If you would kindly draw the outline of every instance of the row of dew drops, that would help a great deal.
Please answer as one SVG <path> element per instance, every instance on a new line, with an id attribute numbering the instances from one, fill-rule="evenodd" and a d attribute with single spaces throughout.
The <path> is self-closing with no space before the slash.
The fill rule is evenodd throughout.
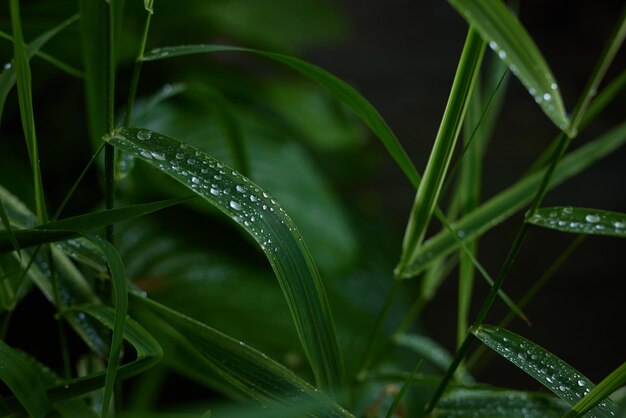
<path id="1" fill-rule="evenodd" d="M 301 240 L 292 222 L 284 210 L 269 193 L 263 191 L 239 173 L 230 169 L 220 162 L 200 151 L 195 150 L 185 143 L 173 147 L 162 138 L 148 130 L 138 130 L 135 138 L 128 138 L 122 134 L 116 134 L 113 139 L 148 160 L 153 160 L 160 169 L 180 179 L 194 190 L 208 197 L 211 201 L 216 202 L 238 223 L 253 234 L 262 249 L 273 256 L 280 250 L 280 242 L 275 242 L 276 238 L 268 228 L 270 224 L 275 226 L 275 222 L 268 222 L 272 217 Z M 150 151 L 140 145 L 140 143 L 151 141 Z"/>
<path id="2" fill-rule="evenodd" d="M 513 339 L 499 334 L 497 328 L 495 333 L 489 332 L 490 343 L 488 344 L 510 361 L 519 367 L 534 375 L 560 397 L 572 403 L 576 403 L 590 392 L 594 385 L 585 377 L 577 373 L 561 360 L 551 355 L 545 351 L 525 341 L 513 341 Z M 603 401 L 595 408 L 601 408 L 615 415 L 607 401 Z"/>
<path id="3" fill-rule="evenodd" d="M 626 222 L 622 220 L 610 219 L 604 213 L 594 212 L 589 212 L 585 213 L 570 207 L 564 207 L 562 208 L 555 208 L 547 214 L 536 213 L 529 219 L 532 223 L 570 232 L 586 233 L 591 234 L 609 234 L 626 235 Z"/>

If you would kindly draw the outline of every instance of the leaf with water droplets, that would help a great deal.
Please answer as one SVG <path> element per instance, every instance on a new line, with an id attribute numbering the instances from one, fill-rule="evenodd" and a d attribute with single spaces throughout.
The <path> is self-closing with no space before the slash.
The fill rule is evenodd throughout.
<path id="1" fill-rule="evenodd" d="M 604 379 L 583 398 L 575 404 L 563 418 L 575 418 L 583 415 L 601 401 L 609 396 L 620 387 L 626 383 L 626 362 L 624 362 Z"/>
<path id="2" fill-rule="evenodd" d="M 343 373 L 333 320 L 324 288 L 320 276 L 299 232 L 287 214 L 269 194 L 240 174 L 199 150 L 172 138 L 153 132 L 147 141 L 145 130 L 123 127 L 104 139 L 112 145 L 147 162 L 186 186 L 216 207 L 246 230 L 259 245 L 268 258 L 284 293 L 295 323 L 297 331 L 316 377 L 318 384 L 332 393 L 338 393 L 343 379 Z"/>
<path id="3" fill-rule="evenodd" d="M 559 88 L 551 71 L 544 58 L 535 43 L 517 18 L 502 1 L 448 0 L 466 20 L 471 25 L 476 29 L 499 57 L 507 63 L 511 71 L 520 80 L 553 123 L 562 130 L 567 130 L 570 122 L 564 107 Z"/>
<path id="4" fill-rule="evenodd" d="M 590 392 L 595 386 L 591 381 L 571 366 L 550 352 L 530 341 L 505 329 L 487 325 L 484 325 L 472 330 L 473 334 L 485 344 L 542 384 L 571 405 L 576 403 Z M 602 417 L 612 417 L 617 409 L 615 404 L 609 400 L 605 400 L 591 410 L 591 416 Z"/>
<path id="5" fill-rule="evenodd" d="M 472 389 L 457 389 L 449 392 L 442 398 L 437 407 L 432 413 L 432 417 L 468 417 L 515 418 L 559 418 L 567 409 L 567 405 L 558 399 L 537 393 L 502 390 Z"/>
<path id="6" fill-rule="evenodd" d="M 594 209 L 565 207 L 550 207 L 540 209 L 531 217 L 527 219 L 529 223 L 546 228 L 577 234 L 604 235 L 614 236 L 626 238 L 626 214 L 622 213 Z"/>

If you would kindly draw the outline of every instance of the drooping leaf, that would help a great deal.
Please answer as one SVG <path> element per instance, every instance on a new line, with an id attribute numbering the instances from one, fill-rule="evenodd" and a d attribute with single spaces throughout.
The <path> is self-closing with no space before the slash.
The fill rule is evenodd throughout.
<path id="1" fill-rule="evenodd" d="M 588 411 L 626 383 L 626 362 L 624 362 L 604 379 L 585 396 L 576 403 L 564 417 L 565 418 L 573 418 L 583 416 Z"/>
<path id="2" fill-rule="evenodd" d="M 540 209 L 531 217 L 526 221 L 540 227 L 578 234 L 603 235 L 615 236 L 626 238 L 626 214 L 602 210 L 582 208 L 564 207 L 551 207 Z"/>
<path id="3" fill-rule="evenodd" d="M 204 153 L 174 139 L 143 129 L 121 128 L 105 139 L 112 145 L 147 162 L 175 179 L 202 197 L 244 228 L 259 245 L 268 258 L 281 285 L 294 320 L 298 333 L 319 385 L 337 394 L 343 378 L 342 364 L 336 338 L 334 325 L 324 288 L 314 263 L 293 222 L 273 198 L 245 177 Z"/>
<path id="4" fill-rule="evenodd" d="M 516 75 L 553 123 L 562 130 L 567 130 L 570 122 L 564 107 L 559 88 L 551 71 L 544 58 L 534 42 L 518 19 L 501 0 L 485 1 L 463 0 L 448 0 L 466 20 L 471 25 L 476 29 L 499 57 L 507 62 L 512 73 Z"/>
<path id="5" fill-rule="evenodd" d="M 566 404 L 558 399 L 535 393 L 521 392 L 504 390 L 468 389 L 455 389 L 446 394 L 440 401 L 431 416 L 445 418 L 451 417 L 466 418 L 479 417 L 502 418 L 559 418 L 567 408 Z"/>
<path id="6" fill-rule="evenodd" d="M 201 370 L 205 367 L 214 372 L 243 392 L 262 402 L 275 402 L 288 407 L 304 408 L 309 416 L 329 417 L 353 417 L 350 413 L 335 403 L 323 393 L 299 378 L 285 367 L 275 362 L 265 355 L 244 343 L 231 338 L 203 324 L 148 299 L 137 299 L 172 327 L 196 353 L 201 355 L 204 361 L 196 364 L 197 368 Z"/>
<path id="7" fill-rule="evenodd" d="M 473 330 L 473 334 L 485 344 L 518 367 L 571 405 L 575 404 L 592 390 L 595 385 L 583 375 L 571 366 L 550 352 L 530 341 L 505 329 L 487 325 L 483 325 Z M 617 409 L 616 404 L 606 399 L 591 411 L 592 415 L 598 417 L 613 417 Z"/>

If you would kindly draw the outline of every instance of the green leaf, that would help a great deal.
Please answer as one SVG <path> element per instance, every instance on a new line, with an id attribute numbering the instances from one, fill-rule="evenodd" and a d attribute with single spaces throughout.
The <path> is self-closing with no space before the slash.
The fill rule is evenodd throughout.
<path id="1" fill-rule="evenodd" d="M 10 242 L 13 248 L 13 250 L 17 251 L 20 256 L 19 249 L 19 245 L 13 231 L 13 229 L 6 213 L 4 206 L 0 198 L 0 218 L 2 222 L 5 232 L 8 236 Z"/>
<path id="2" fill-rule="evenodd" d="M 550 207 L 540 209 L 531 217 L 527 219 L 529 223 L 546 228 L 577 234 L 602 235 L 614 236 L 626 238 L 626 214 L 602 210 L 582 208 L 564 207 Z"/>
<path id="3" fill-rule="evenodd" d="M 196 367 L 201 371 L 206 367 L 217 374 L 237 388 L 253 398 L 263 402 L 276 402 L 288 407 L 311 408 L 309 416 L 338 417 L 353 417 L 350 413 L 335 403 L 324 394 L 298 377 L 289 370 L 253 348 L 218 331 L 146 298 L 137 300 L 144 304 L 155 314 L 171 326 L 174 331 L 184 338 L 185 345 L 189 345 L 202 356 L 204 362 L 196 362 Z"/>
<path id="4" fill-rule="evenodd" d="M 567 130 L 570 122 L 564 107 L 559 88 L 544 58 L 534 42 L 518 19 L 501 0 L 484 1 L 464 0 L 448 0 L 466 20 L 473 27 L 477 30 L 498 56 L 506 62 L 514 75 L 516 75 L 553 123 L 562 130 Z"/>
<path id="5" fill-rule="evenodd" d="M 573 418 L 582 416 L 592 408 L 613 393 L 613 392 L 626 383 L 626 362 L 624 362 L 604 379 L 585 396 L 576 403 L 564 417 L 565 418 Z"/>
<path id="6" fill-rule="evenodd" d="M 181 46 L 157 48 L 144 56 L 144 61 L 152 61 L 172 57 L 201 53 L 224 52 L 246 52 L 262 56 L 286 65 L 309 79 L 326 88 L 351 109 L 372 131 L 381 141 L 406 176 L 417 189 L 420 179 L 418 173 L 396 137 L 382 117 L 364 97 L 353 88 L 338 78 L 324 70 L 312 64 L 291 56 L 258 50 L 231 46 L 213 45 L 190 45 L 188 46 Z"/>
<path id="7" fill-rule="evenodd" d="M 485 49 L 484 44 L 476 32 L 470 29 L 467 36 L 443 118 L 424 173 L 422 181 L 419 185 L 404 237 L 401 260 L 396 269 L 396 276 L 400 277 L 404 274 L 406 267 L 413 263 L 423 239 L 439 197 L 458 137 L 460 133 L 473 88 L 477 78 Z"/>
<path id="8" fill-rule="evenodd" d="M 0 340 L 0 378 L 7 386 L 32 417 L 37 418 L 43 418 L 46 414 L 49 408 L 49 404 L 43 383 L 39 376 L 23 356 L 8 345 Z"/>
<path id="9" fill-rule="evenodd" d="M 285 295 L 300 338 L 317 380 L 318 384 L 334 393 L 339 393 L 343 376 L 341 356 L 338 348 L 333 320 L 324 288 L 316 267 L 294 224 L 284 211 L 272 197 L 240 174 L 204 153 L 174 139 L 143 129 L 121 128 L 105 140 L 117 148 L 144 160 L 175 179 L 202 197 L 240 225 L 250 234 L 267 256 Z"/>
<path id="10" fill-rule="evenodd" d="M 526 177 L 481 205 L 479 208 L 450 225 L 465 242 L 480 236 L 518 211 L 531 201 L 545 171 L 541 170 Z M 626 142 L 626 123 L 623 123 L 604 135 L 572 152 L 565 157 L 557 167 L 550 188 L 555 187 L 570 178 L 580 173 L 599 160 L 612 153 Z M 416 256 L 415 263 L 407 268 L 406 276 L 411 277 L 422 271 L 436 259 L 453 251 L 458 244 L 454 237 L 444 231 L 425 241 Z"/>
<path id="11" fill-rule="evenodd" d="M 504 390 L 468 389 L 457 389 L 449 392 L 441 399 L 431 416 L 444 418 L 449 417 L 469 418 L 476 417 L 505 418 L 556 418 L 561 416 L 566 409 L 566 405 L 560 400 L 542 394 Z"/>
<path id="12" fill-rule="evenodd" d="M 402 398 L 408 389 L 410 388 L 411 384 L 415 378 L 418 370 L 421 365 L 422 361 L 420 358 L 420 360 L 415 368 L 409 376 L 405 382 L 402 387 L 396 394 L 386 414 L 386 418 L 393 418 L 395 413 Z"/>
<path id="13" fill-rule="evenodd" d="M 575 404 L 592 390 L 595 385 L 578 371 L 562 360 L 548 351 L 532 342 L 516 334 L 504 329 L 487 325 L 483 325 L 473 330 L 473 334 L 485 344 L 528 374 L 571 405 Z M 591 411 L 592 415 L 598 417 L 613 417 L 617 409 L 614 403 L 606 399 Z"/>

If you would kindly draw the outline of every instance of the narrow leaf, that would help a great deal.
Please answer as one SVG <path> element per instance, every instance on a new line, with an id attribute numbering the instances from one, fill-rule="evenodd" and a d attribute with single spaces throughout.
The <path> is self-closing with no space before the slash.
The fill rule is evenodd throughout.
<path id="1" fill-rule="evenodd" d="M 545 60 L 534 42 L 518 19 L 501 0 L 484 1 L 466 0 L 448 0 L 466 20 L 470 25 L 476 29 L 499 57 L 507 63 L 512 72 L 519 79 L 552 122 L 562 130 L 567 130 L 570 122 L 565 110 L 559 89 L 554 77 Z"/>
<path id="2" fill-rule="evenodd" d="M 565 418 L 573 418 L 582 416 L 592 408 L 613 393 L 613 392 L 626 383 L 626 361 L 604 379 L 584 397 L 578 401 L 564 417 Z"/>
<path id="3" fill-rule="evenodd" d="M 531 201 L 541 181 L 544 171 L 540 170 L 519 181 L 480 206 L 479 208 L 450 225 L 464 241 L 471 240 L 483 234 L 515 213 Z M 604 135 L 572 152 L 565 157 L 557 167 L 550 188 L 555 187 L 570 178 L 582 172 L 594 163 L 615 151 L 626 142 L 626 123 L 623 123 Z M 406 269 L 406 277 L 413 277 L 430 265 L 436 259 L 453 251 L 458 245 L 457 240 L 445 231 L 425 241 L 420 250 L 416 255 L 415 263 Z"/>
<path id="4" fill-rule="evenodd" d="M 4 206 L 0 198 L 0 218 L 2 222 L 4 228 L 4 232 L 7 234 L 11 244 L 14 250 L 21 256 L 19 249 L 19 245 L 13 231 L 13 229 L 6 213 Z"/>
<path id="5" fill-rule="evenodd" d="M 288 66 L 316 83 L 326 88 L 345 104 L 352 109 L 355 113 L 372 131 L 381 141 L 406 176 L 416 188 L 419 184 L 420 178 L 410 159 L 394 134 L 377 110 L 359 93 L 353 88 L 338 78 L 324 70 L 314 65 L 294 57 L 265 51 L 232 46 L 214 45 L 184 45 L 171 47 L 156 48 L 144 56 L 144 61 L 151 61 L 192 54 L 219 52 L 244 52 L 259 55 Z"/>
<path id="6" fill-rule="evenodd" d="M 240 341 L 231 338 L 205 325 L 153 301 L 143 298 L 138 300 L 166 322 L 192 346 L 194 350 L 201 354 L 210 369 L 248 395 L 263 402 L 276 402 L 288 407 L 311 408 L 309 416 L 338 417 L 353 417 L 350 413 L 335 403 L 321 392 L 298 377 L 285 367 L 275 362 L 262 353 Z M 196 366 L 202 368 L 202 362 Z"/>
<path id="7" fill-rule="evenodd" d="M 595 385 L 582 374 L 565 362 L 545 349 L 526 339 L 505 329 L 487 325 L 483 325 L 472 331 L 478 339 L 532 377 L 571 405 L 575 404 L 592 390 Z M 613 417 L 618 407 L 609 400 L 605 400 L 591 411 L 595 417 Z"/>
<path id="8" fill-rule="evenodd" d="M 433 412 L 431 417 L 451 417 L 466 418 L 479 417 L 502 418 L 559 418 L 566 409 L 566 405 L 558 399 L 535 393 L 499 390 L 473 389 L 458 389 L 451 391 L 442 398 Z"/>
<path id="9" fill-rule="evenodd" d="M 626 214 L 602 210 L 582 208 L 564 207 L 550 207 L 540 209 L 530 218 L 526 221 L 532 224 L 546 228 L 577 234 L 602 235 L 616 236 L 626 238 Z"/>
<path id="10" fill-rule="evenodd" d="M 343 378 L 342 363 L 336 338 L 334 324 L 325 291 L 317 269 L 296 227 L 284 211 L 272 197 L 249 180 L 206 154 L 172 138 L 143 129 L 121 128 L 105 139 L 112 145 L 149 163 L 191 189 L 243 227 L 259 245 L 266 255 L 281 285 L 294 320 L 296 328 L 317 380 L 318 384 L 334 393 L 338 393 Z"/>
<path id="11" fill-rule="evenodd" d="M 390 406 L 386 415 L 386 418 L 393 418 L 394 415 L 397 409 L 399 404 L 407 390 L 410 388 L 411 384 L 415 378 L 418 370 L 422 362 L 421 358 L 417 365 L 413 371 L 407 379 L 400 390 L 395 396 Z"/>

